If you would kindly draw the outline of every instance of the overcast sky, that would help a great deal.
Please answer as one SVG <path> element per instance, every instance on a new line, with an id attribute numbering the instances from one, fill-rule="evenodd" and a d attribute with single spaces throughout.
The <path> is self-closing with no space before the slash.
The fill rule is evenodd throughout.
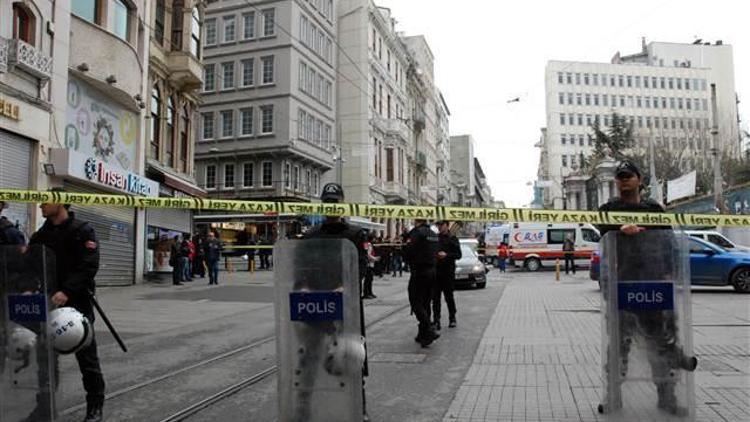
<path id="1" fill-rule="evenodd" d="M 435 64 L 436 80 L 445 97 L 452 114 L 450 122 L 452 135 L 468 133 L 474 136 L 476 153 L 489 180 L 494 197 L 510 206 L 525 206 L 531 202 L 533 193 L 527 183 L 536 179 L 539 151 L 534 145 L 540 139 L 540 128 L 545 127 L 544 70 L 547 60 L 567 60 L 608 62 L 617 50 L 627 55 L 640 51 L 642 36 L 648 41 L 691 42 L 697 37 L 710 42 L 720 39 L 734 47 L 735 81 L 741 102 L 740 111 L 745 128 L 750 116 L 750 7 L 739 1 L 717 0 L 711 2 L 688 0 L 635 0 L 620 2 L 590 0 L 509 2 L 493 0 L 375 0 L 377 5 L 390 8 L 398 22 L 397 29 L 409 35 L 425 34 L 436 59 Z M 505 103 L 519 96 L 521 102 Z"/>

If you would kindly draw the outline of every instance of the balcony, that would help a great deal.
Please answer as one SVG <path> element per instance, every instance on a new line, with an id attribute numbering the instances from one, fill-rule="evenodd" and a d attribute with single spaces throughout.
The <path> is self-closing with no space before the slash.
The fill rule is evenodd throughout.
<path id="1" fill-rule="evenodd" d="M 170 72 L 170 80 L 179 86 L 186 90 L 192 90 L 199 89 L 203 83 L 203 67 L 200 61 L 191 54 L 187 52 L 179 51 L 173 51 L 168 54 L 167 61 L 167 65 Z"/>
<path id="2" fill-rule="evenodd" d="M 6 73 L 8 68 L 9 48 L 10 43 L 7 39 L 0 37 L 0 73 Z"/>
<path id="3" fill-rule="evenodd" d="M 426 156 L 424 152 L 417 152 L 416 155 L 415 160 L 418 168 L 422 169 L 422 170 L 426 169 L 427 165 L 427 161 Z"/>
<path id="4" fill-rule="evenodd" d="M 407 202 L 409 198 L 409 192 L 406 186 L 398 182 L 392 181 L 385 181 L 383 185 L 384 194 L 388 203 L 395 204 L 403 204 Z"/>
<path id="5" fill-rule="evenodd" d="M 386 128 L 386 132 L 387 136 L 401 139 L 407 143 L 411 137 L 411 131 L 405 122 L 399 119 L 388 119 L 385 124 Z"/>
<path id="6" fill-rule="evenodd" d="M 33 76 L 43 80 L 50 80 L 52 71 L 52 61 L 51 57 L 47 56 L 33 46 L 19 39 L 4 40 L 7 51 L 7 63 Z M 0 67 L 2 69 L 3 57 L 3 53 L 0 51 Z M 0 46 L 0 50 L 4 47 Z"/>
<path id="7" fill-rule="evenodd" d="M 421 131 L 425 129 L 426 125 L 426 117 L 424 111 L 420 109 L 416 109 L 413 113 L 414 130 L 417 131 Z"/>

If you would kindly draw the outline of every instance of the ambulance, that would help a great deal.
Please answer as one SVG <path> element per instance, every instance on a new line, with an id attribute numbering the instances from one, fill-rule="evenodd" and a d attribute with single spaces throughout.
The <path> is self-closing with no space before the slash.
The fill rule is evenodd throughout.
<path id="1" fill-rule="evenodd" d="M 575 243 L 575 261 L 577 266 L 582 267 L 588 266 L 593 253 L 598 250 L 600 235 L 597 229 L 590 224 L 576 223 L 510 223 L 508 227 L 508 232 L 510 264 L 520 267 L 532 272 L 540 270 L 544 265 L 553 266 L 558 258 L 562 263 L 564 258 L 563 243 L 569 234 L 573 235 Z"/>

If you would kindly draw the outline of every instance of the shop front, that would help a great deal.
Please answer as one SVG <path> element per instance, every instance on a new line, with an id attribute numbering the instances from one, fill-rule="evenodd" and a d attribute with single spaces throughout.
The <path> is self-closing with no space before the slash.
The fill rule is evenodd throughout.
<path id="1" fill-rule="evenodd" d="M 0 187 L 14 189 L 30 189 L 32 181 L 32 158 L 34 145 L 31 140 L 0 128 Z M 2 211 L 2 215 L 19 228 L 24 233 L 28 234 L 32 232 L 30 206 L 24 203 L 8 203 L 8 208 Z"/>

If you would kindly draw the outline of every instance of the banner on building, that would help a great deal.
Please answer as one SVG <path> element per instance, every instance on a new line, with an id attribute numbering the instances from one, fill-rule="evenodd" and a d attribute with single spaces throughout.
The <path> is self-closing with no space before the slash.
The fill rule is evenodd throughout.
<path id="1" fill-rule="evenodd" d="M 673 180 L 668 181 L 667 198 L 667 203 L 683 198 L 695 195 L 696 191 L 696 179 L 697 175 L 696 171 L 693 171 Z"/>

